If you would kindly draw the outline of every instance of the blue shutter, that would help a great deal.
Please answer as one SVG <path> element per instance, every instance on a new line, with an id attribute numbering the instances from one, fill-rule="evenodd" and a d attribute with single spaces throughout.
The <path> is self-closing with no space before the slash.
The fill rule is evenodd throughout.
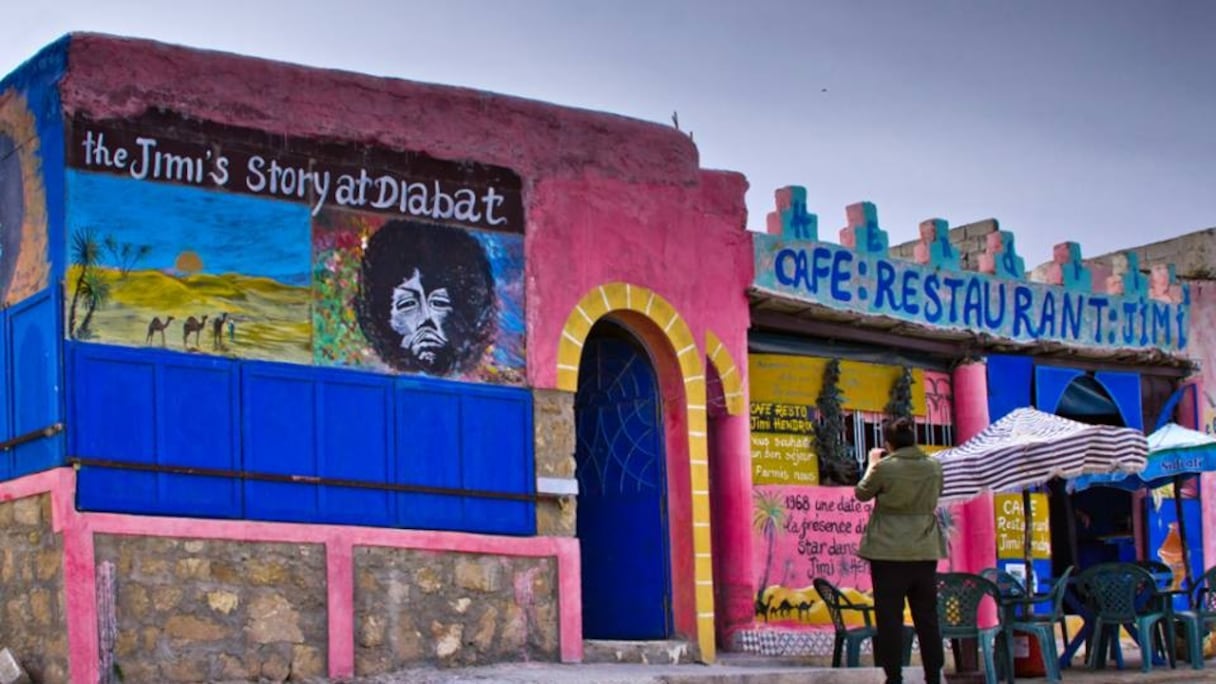
<path id="1" fill-rule="evenodd" d="M 1100 371 L 1094 374 L 1096 378 L 1108 392 L 1118 408 L 1126 426 L 1142 430 L 1144 426 L 1142 407 L 1142 396 L 1141 379 L 1139 374 L 1131 372 Z"/>
<path id="2" fill-rule="evenodd" d="M 989 418 L 990 422 L 995 422 L 1015 409 L 1034 405 L 1031 398 L 1034 367 L 1032 357 L 1009 355 L 990 355 L 986 359 Z"/>
<path id="3" fill-rule="evenodd" d="M 1076 369 L 1051 366 L 1038 366 L 1035 370 L 1035 408 L 1045 412 L 1054 414 L 1057 410 L 1065 392 L 1071 382 L 1085 373 Z"/>
<path id="4" fill-rule="evenodd" d="M 240 469 L 239 415 L 237 411 L 239 392 L 238 380 L 234 363 L 226 359 L 166 354 L 162 354 L 157 369 L 155 416 L 157 427 L 157 459 L 160 464 L 234 471 Z M 236 478 L 160 473 L 156 508 L 162 513 L 222 517 L 240 517 L 241 511 L 240 482 Z"/>
<path id="5" fill-rule="evenodd" d="M 526 393 L 495 388 L 485 388 L 465 394 L 462 401 L 461 428 L 465 487 L 475 490 L 506 492 L 517 494 L 533 494 L 535 487 L 535 471 L 532 459 L 532 429 L 530 397 Z M 535 511 L 532 501 L 481 498 L 471 497 L 465 503 L 466 527 L 480 531 L 496 533 L 532 534 L 535 530 Z"/>
<path id="6" fill-rule="evenodd" d="M 395 395 L 396 443 L 396 482 L 400 484 L 458 489 L 462 486 L 460 438 L 460 397 L 458 393 L 427 385 L 418 380 L 404 379 L 399 381 Z M 463 520 L 462 497 L 439 494 L 402 493 L 397 496 L 397 524 L 402 527 L 433 529 L 461 529 Z"/>
<path id="7" fill-rule="evenodd" d="M 75 343 L 71 348 L 73 410 L 70 427 L 72 454 L 80 458 L 147 464 L 155 463 L 156 446 L 155 401 L 155 368 L 140 351 Z M 78 474 L 78 504 L 81 509 L 156 513 L 157 476 L 154 472 L 84 466 Z"/>
<path id="8" fill-rule="evenodd" d="M 316 465 L 316 391 L 314 381 L 308 377 L 310 369 L 258 363 L 246 365 L 242 372 L 243 450 L 245 469 L 254 473 L 314 476 L 319 474 Z M 245 509 L 248 516 L 257 519 L 303 522 L 317 522 L 319 513 L 317 484 L 272 482 L 249 479 L 244 484 Z"/>
<path id="9" fill-rule="evenodd" d="M 13 406 L 12 434 L 16 436 L 42 429 L 62 421 L 59 389 L 62 384 L 56 299 L 52 295 L 54 287 L 9 308 L 9 350 L 12 356 L 12 380 L 11 399 Z M 14 448 L 14 476 L 44 470 L 64 464 L 63 435 L 41 438 Z"/>
<path id="10" fill-rule="evenodd" d="M 317 387 L 318 454 L 317 459 L 319 474 L 325 478 L 376 483 L 392 482 L 393 431 L 392 385 L 390 380 L 381 376 L 351 372 L 331 373 L 323 375 Z M 387 526 L 393 523 L 393 498 L 388 490 L 325 485 L 320 488 L 320 518 L 327 522 Z"/>

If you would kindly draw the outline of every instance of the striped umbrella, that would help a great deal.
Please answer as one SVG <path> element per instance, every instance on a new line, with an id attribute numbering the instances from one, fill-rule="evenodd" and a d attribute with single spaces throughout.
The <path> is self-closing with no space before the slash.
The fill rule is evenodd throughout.
<path id="1" fill-rule="evenodd" d="M 1016 409 L 961 445 L 935 454 L 943 469 L 943 493 L 939 501 L 946 503 L 970 500 L 985 491 L 1004 492 L 1021 490 L 1023 497 L 1024 545 L 1027 587 L 1035 587 L 1031 561 L 1030 488 L 1047 482 L 1055 477 L 1071 478 L 1086 474 L 1121 472 L 1138 474 L 1146 465 L 1147 443 L 1144 434 L 1136 429 L 1086 424 L 1025 407 Z"/>
<path id="2" fill-rule="evenodd" d="M 942 464 L 944 482 L 941 502 L 946 503 L 970 500 L 985 491 L 1005 492 L 1022 490 L 1045 483 L 1055 477 L 1070 478 L 1084 474 L 1120 472 L 1138 474 L 1146 465 L 1147 445 L 1144 435 L 1136 429 L 1086 424 L 1025 407 L 1013 411 L 961 445 L 938 453 L 934 457 Z"/>
<path id="3" fill-rule="evenodd" d="M 1155 488 L 1173 483 L 1173 496 L 1179 535 L 1181 540 L 1186 588 L 1191 588 L 1193 583 L 1181 491 L 1182 478 L 1216 470 L 1216 437 L 1183 427 L 1171 422 L 1161 427 L 1146 438 L 1149 451 L 1146 467 L 1140 472 L 1133 474 L 1120 473 L 1085 475 L 1070 483 L 1072 491 L 1080 491 L 1093 486 L 1113 487 L 1133 491 L 1143 488 Z"/>

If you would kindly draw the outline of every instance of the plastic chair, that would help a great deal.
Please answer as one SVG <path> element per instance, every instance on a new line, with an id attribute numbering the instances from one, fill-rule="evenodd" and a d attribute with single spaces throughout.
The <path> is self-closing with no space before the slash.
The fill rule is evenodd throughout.
<path id="1" fill-rule="evenodd" d="M 1079 575 L 1079 580 L 1095 609 L 1093 634 L 1096 639 L 1096 648 L 1089 650 L 1089 667 L 1103 669 L 1110 641 L 1118 640 L 1118 631 L 1121 626 L 1134 627 L 1138 633 L 1142 655 L 1141 668 L 1143 672 L 1151 671 L 1155 639 L 1160 636 L 1162 648 L 1167 641 L 1160 628 L 1165 627 L 1165 617 L 1157 592 L 1155 579 L 1149 571 L 1132 563 L 1105 563 L 1088 568 Z M 1150 600 L 1147 604 L 1141 598 L 1147 594 Z"/>
<path id="2" fill-rule="evenodd" d="M 1065 645 L 1068 641 L 1063 605 L 1064 597 L 1073 568 L 1070 565 L 1056 581 L 1048 594 L 1037 597 L 1027 597 L 1024 601 L 1025 609 L 1021 615 L 1017 615 L 1005 626 L 1007 643 L 1011 645 L 1013 635 L 1018 632 L 1030 634 L 1036 638 L 1041 648 L 1048 681 L 1056 682 L 1061 681 L 1060 663 L 1054 633 L 1056 622 L 1061 625 Z M 1032 610 L 1033 606 L 1042 603 L 1050 603 L 1050 612 L 1043 614 L 1035 614 Z"/>
<path id="3" fill-rule="evenodd" d="M 981 628 L 978 621 L 979 609 L 985 598 L 990 598 L 996 606 L 1000 605 L 1000 591 L 995 583 L 977 574 L 957 573 L 941 573 L 937 574 L 939 625 L 943 639 L 950 639 L 956 667 L 960 666 L 960 645 L 958 639 L 975 638 L 979 643 L 985 670 L 985 684 L 997 684 L 996 654 L 996 638 L 1003 628 L 999 626 Z M 1005 663 L 1011 671 L 1011 663 Z"/>
<path id="4" fill-rule="evenodd" d="M 1190 600 L 1192 609 L 1184 611 L 1175 611 L 1174 616 L 1183 629 L 1186 639 L 1188 657 L 1193 669 L 1202 669 L 1204 665 L 1203 650 L 1203 639 L 1208 629 L 1209 624 L 1216 623 L 1216 566 L 1205 571 L 1201 577 L 1196 580 Z"/>
<path id="5" fill-rule="evenodd" d="M 1171 568 L 1163 562 L 1150 560 L 1138 560 L 1133 563 L 1146 570 L 1156 578 L 1161 577 L 1168 577 L 1172 578 L 1173 574 Z"/>
<path id="6" fill-rule="evenodd" d="M 1193 611 L 1205 629 L 1209 623 L 1216 623 L 1216 565 L 1205 571 L 1203 575 L 1196 581 L 1194 588 L 1191 602 Z"/>
<path id="7" fill-rule="evenodd" d="M 1002 597 L 1006 598 L 1013 597 L 1021 597 L 1026 596 L 1027 592 L 1025 586 L 1019 578 L 1012 574 L 998 568 L 990 567 L 980 571 L 980 576 L 996 584 Z"/>
<path id="8" fill-rule="evenodd" d="M 832 583 L 822 578 L 812 580 L 815 590 L 827 608 L 835 629 L 832 668 L 840 667 L 842 651 L 847 648 L 847 667 L 858 667 L 860 663 L 860 649 L 862 644 L 876 634 L 877 630 L 871 621 L 872 605 L 854 603 Z M 911 627 L 903 626 L 903 642 L 902 665 L 910 665 L 912 641 L 915 632 Z M 845 620 L 845 610 L 861 612 L 865 626 L 849 627 Z"/>

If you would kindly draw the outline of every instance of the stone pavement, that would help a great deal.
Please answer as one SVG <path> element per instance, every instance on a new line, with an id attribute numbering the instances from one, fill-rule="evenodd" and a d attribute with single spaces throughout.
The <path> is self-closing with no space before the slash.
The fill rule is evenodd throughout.
<path id="1" fill-rule="evenodd" d="M 566 665 L 550 663 L 519 663 L 460 669 L 413 669 L 376 677 L 356 679 L 354 684 L 680 684 L 882 684 L 881 671 L 873 667 L 845 668 L 747 665 L 731 664 L 727 662 L 710 666 L 690 664 L 680 665 L 607 664 L 599 663 Z M 1216 660 L 1210 660 L 1205 670 L 1157 668 L 1146 674 L 1139 672 L 1139 661 L 1128 659 L 1126 669 L 1091 671 L 1081 667 L 1074 667 L 1064 672 L 1064 681 L 1091 684 L 1181 682 L 1216 682 Z M 970 684 L 983 682 L 983 677 L 974 673 L 963 675 L 947 673 L 947 684 Z M 905 684 L 923 684 L 923 673 L 917 668 L 905 668 Z M 1018 678 L 1019 682 L 1047 681 L 1041 678 L 1032 679 Z"/>

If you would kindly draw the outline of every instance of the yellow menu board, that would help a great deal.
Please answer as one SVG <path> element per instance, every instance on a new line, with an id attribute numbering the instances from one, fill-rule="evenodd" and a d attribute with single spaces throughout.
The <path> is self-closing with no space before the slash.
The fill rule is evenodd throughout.
<path id="1" fill-rule="evenodd" d="M 1023 497 L 1021 493 L 999 493 L 994 495 L 994 502 L 998 559 L 1025 559 L 1024 547 L 1025 523 L 1023 512 Z M 1030 497 L 1031 517 L 1031 558 L 1036 559 L 1050 558 L 1050 533 L 1047 495 L 1043 493 L 1032 493 Z"/>

